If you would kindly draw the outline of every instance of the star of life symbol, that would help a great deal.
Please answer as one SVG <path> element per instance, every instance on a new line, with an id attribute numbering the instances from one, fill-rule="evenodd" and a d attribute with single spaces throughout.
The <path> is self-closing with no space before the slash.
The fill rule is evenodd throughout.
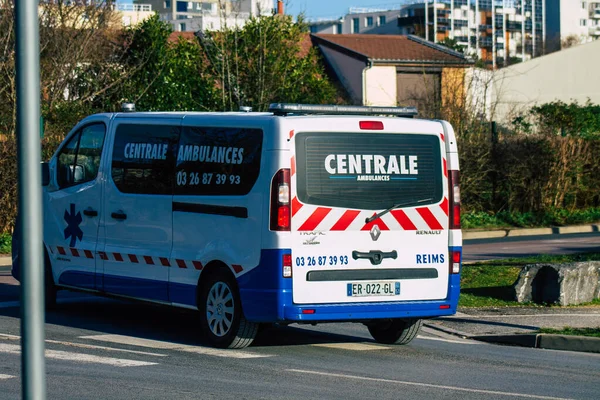
<path id="1" fill-rule="evenodd" d="M 381 232 L 380 228 L 376 225 L 375 225 L 371 228 L 370 233 L 371 237 L 373 241 L 377 241 L 381 234 Z"/>
<path id="2" fill-rule="evenodd" d="M 75 213 L 75 204 L 71 202 L 70 207 L 70 214 L 68 210 L 65 210 L 64 216 L 64 220 L 67 222 L 67 226 L 64 230 L 64 238 L 67 239 L 70 237 L 70 242 L 69 246 L 74 247 L 78 238 L 81 242 L 83 236 L 83 232 L 79 226 L 82 222 L 82 217 L 80 212 Z"/>

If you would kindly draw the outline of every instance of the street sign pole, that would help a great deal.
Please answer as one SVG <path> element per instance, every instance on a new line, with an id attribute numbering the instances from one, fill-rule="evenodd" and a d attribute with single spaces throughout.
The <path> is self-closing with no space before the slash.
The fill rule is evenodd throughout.
<path id="1" fill-rule="evenodd" d="M 44 347 L 44 262 L 42 242 L 42 214 L 40 123 L 40 81 L 39 48 L 38 0 L 20 0 L 15 2 L 16 38 L 17 128 L 17 142 L 19 191 L 18 195 L 19 213 L 19 253 L 22 275 L 21 286 L 22 399 L 45 399 L 46 393 Z"/>

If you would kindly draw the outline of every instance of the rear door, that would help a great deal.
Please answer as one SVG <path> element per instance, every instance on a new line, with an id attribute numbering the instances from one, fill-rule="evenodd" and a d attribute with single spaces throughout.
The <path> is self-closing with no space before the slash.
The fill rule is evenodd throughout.
<path id="1" fill-rule="evenodd" d="M 292 169 L 293 300 L 297 304 L 375 302 L 445 299 L 448 288 L 448 211 L 446 167 L 442 130 L 440 123 L 396 118 L 369 118 L 368 124 L 360 124 L 357 118 L 308 119 L 303 129 L 296 130 L 293 149 L 295 164 Z"/>

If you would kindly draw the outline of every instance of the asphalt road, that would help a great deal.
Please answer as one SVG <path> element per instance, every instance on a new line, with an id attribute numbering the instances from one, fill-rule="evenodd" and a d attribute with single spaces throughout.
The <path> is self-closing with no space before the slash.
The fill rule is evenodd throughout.
<path id="1" fill-rule="evenodd" d="M 48 399 L 55 399 L 256 399 L 316 399 L 388 399 L 505 399 L 510 398 L 549 399 L 562 398 L 595 399 L 600 391 L 600 354 L 576 353 L 492 345 L 458 338 L 424 328 L 418 338 L 406 346 L 383 346 L 372 341 L 365 327 L 357 324 L 338 324 L 311 326 L 269 327 L 262 331 L 253 346 L 243 350 L 220 350 L 207 347 L 200 334 L 195 312 L 99 298 L 75 293 L 60 292 L 59 309 L 46 314 L 46 362 Z M 20 369 L 18 287 L 5 273 L 0 278 L 0 385 L 0 399 L 20 398 Z"/>
<path id="2" fill-rule="evenodd" d="M 550 235 L 531 236 L 466 240 L 463 244 L 463 262 L 470 262 L 528 256 L 542 254 L 570 254 L 582 252 L 600 252 L 600 233 L 586 233 L 582 234 L 572 234 Z"/>
<path id="3" fill-rule="evenodd" d="M 597 399 L 600 392 L 600 354 L 580 353 L 493 345 L 462 339 L 426 328 L 408 346 L 385 346 L 373 342 L 364 326 L 357 324 L 338 324 L 311 326 L 270 327 L 263 329 L 253 346 L 243 350 L 220 350 L 207 347 L 199 333 L 197 317 L 194 312 L 98 298 L 76 293 L 60 292 L 59 309 L 46 314 L 46 362 L 48 399 L 55 399 L 254 399 L 313 398 L 340 399 L 455 399 L 555 399 L 560 398 Z M 20 398 L 20 352 L 19 287 L 5 269 L 0 269 L 0 400 Z M 600 235 L 596 234 L 466 241 L 464 251 L 465 260 L 481 257 L 501 257 L 556 252 L 599 251 Z"/>
<path id="4" fill-rule="evenodd" d="M 385 346 L 373 343 L 363 325 L 343 324 L 264 329 L 254 346 L 242 350 L 230 351 L 207 348 L 198 333 L 196 313 L 103 299 L 79 297 L 62 303 L 59 309 L 47 314 L 46 332 L 48 399 L 195 399 L 199 398 L 272 399 L 292 398 L 363 399 L 367 398 L 440 399 L 570 398 L 595 399 L 600 389 L 600 355 L 496 346 L 457 338 L 426 330 L 408 346 Z M 18 308 L 0 308 L 0 399 L 19 398 L 19 329 Z"/>

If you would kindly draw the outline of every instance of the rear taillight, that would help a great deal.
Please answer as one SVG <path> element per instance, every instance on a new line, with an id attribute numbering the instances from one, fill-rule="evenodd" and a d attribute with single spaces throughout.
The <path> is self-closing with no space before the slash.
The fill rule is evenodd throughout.
<path id="1" fill-rule="evenodd" d="M 457 250 L 451 250 L 450 253 L 450 258 L 451 262 L 449 268 L 449 273 L 452 274 L 457 274 L 460 272 L 461 258 L 461 251 Z"/>
<path id="2" fill-rule="evenodd" d="M 271 196 L 270 229 L 276 231 L 290 231 L 291 225 L 290 187 L 290 169 L 280 169 L 275 175 L 272 181 Z"/>
<path id="3" fill-rule="evenodd" d="M 282 257 L 282 274 L 284 278 L 288 278 L 292 277 L 292 258 L 291 254 L 284 254 Z"/>
<path id="4" fill-rule="evenodd" d="M 460 212 L 460 197 L 459 174 L 458 170 L 449 171 L 448 177 L 449 183 L 449 226 L 450 229 L 461 229 Z"/>

